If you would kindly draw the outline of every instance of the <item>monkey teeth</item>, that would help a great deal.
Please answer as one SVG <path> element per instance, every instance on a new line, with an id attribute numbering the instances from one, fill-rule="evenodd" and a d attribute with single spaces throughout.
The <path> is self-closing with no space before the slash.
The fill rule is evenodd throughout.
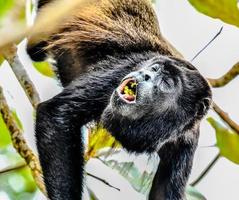
<path id="1" fill-rule="evenodd" d="M 119 87 L 119 91 L 121 98 L 122 98 L 128 103 L 134 103 L 136 100 L 136 95 L 137 83 L 135 79 L 130 78 L 125 80 L 124 80 Z"/>

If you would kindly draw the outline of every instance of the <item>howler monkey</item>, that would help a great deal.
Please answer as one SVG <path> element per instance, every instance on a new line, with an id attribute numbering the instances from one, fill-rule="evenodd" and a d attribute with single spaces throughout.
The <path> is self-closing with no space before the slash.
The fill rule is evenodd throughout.
<path id="1" fill-rule="evenodd" d="M 43 60 L 48 56 L 55 58 L 60 80 L 65 88 L 61 93 L 49 100 L 40 104 L 37 109 L 36 124 L 36 136 L 39 155 L 49 199 L 54 200 L 82 200 L 82 186 L 84 162 L 83 154 L 84 150 L 81 131 L 83 125 L 93 120 L 99 122 L 130 152 L 139 153 L 144 152 L 151 153 L 157 151 L 161 159 L 149 196 L 149 200 L 181 200 L 185 198 L 184 193 L 186 184 L 191 170 L 193 158 L 199 135 L 199 123 L 210 107 L 211 99 L 211 91 L 207 82 L 200 74 L 197 69 L 188 62 L 177 57 L 174 52 L 161 35 L 156 16 L 149 0 L 97 0 L 77 12 L 73 12 L 48 39 L 35 43 L 29 39 L 27 50 L 33 60 Z M 39 4 L 40 10 L 50 0 L 40 0 Z"/>

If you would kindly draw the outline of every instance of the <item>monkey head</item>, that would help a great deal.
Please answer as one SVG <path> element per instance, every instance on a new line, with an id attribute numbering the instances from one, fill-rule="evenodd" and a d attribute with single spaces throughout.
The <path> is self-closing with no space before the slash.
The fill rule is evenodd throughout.
<path id="1" fill-rule="evenodd" d="M 174 140 L 186 133 L 196 126 L 207 112 L 211 103 L 211 91 L 209 85 L 196 68 L 186 61 L 166 56 L 157 56 L 140 64 L 139 70 L 128 74 L 114 91 L 109 104 L 102 114 L 102 123 L 123 146 L 129 151 L 139 153 L 144 151 L 149 152 L 157 151 L 165 142 Z"/>

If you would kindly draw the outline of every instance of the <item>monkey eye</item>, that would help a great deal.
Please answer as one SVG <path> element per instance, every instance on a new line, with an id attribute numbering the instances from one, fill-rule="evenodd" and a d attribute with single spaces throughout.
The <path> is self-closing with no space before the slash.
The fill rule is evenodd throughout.
<path id="1" fill-rule="evenodd" d="M 177 84 L 174 79 L 168 77 L 164 77 L 164 79 L 163 77 L 160 83 L 158 86 L 162 92 L 166 93 L 170 93 L 174 92 L 177 88 Z"/>
<path id="2" fill-rule="evenodd" d="M 175 83 L 173 79 L 171 78 L 163 78 L 164 83 L 166 84 L 167 88 L 171 88 L 175 87 Z"/>
<path id="3" fill-rule="evenodd" d="M 160 65 L 158 64 L 155 64 L 151 65 L 151 70 L 154 72 L 158 72 L 160 68 Z"/>

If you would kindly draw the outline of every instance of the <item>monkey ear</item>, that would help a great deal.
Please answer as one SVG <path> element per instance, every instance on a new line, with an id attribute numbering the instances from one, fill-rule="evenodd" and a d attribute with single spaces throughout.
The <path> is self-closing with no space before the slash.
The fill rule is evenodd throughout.
<path id="1" fill-rule="evenodd" d="M 211 105 L 211 101 L 212 102 L 210 98 L 204 98 L 197 107 L 197 109 L 196 116 L 200 118 L 201 118 L 206 114 L 209 109 Z"/>

